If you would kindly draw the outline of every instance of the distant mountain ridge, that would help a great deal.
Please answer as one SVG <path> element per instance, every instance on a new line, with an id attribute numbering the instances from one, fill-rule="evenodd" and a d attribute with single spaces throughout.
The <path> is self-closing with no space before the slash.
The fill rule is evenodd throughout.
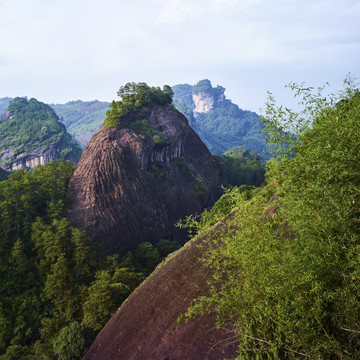
<path id="1" fill-rule="evenodd" d="M 184 241 L 184 233 L 173 225 L 180 219 L 191 214 L 200 213 L 203 209 L 212 205 L 220 196 L 222 192 L 221 185 L 227 185 L 221 165 L 211 154 L 195 132 L 189 125 L 185 116 L 175 109 L 167 95 L 156 89 L 134 84 L 134 90 L 121 102 L 113 102 L 103 126 L 86 147 L 69 183 L 69 193 L 72 204 L 70 218 L 74 226 L 84 230 L 96 243 L 101 244 L 106 254 L 117 252 L 122 255 L 131 250 L 140 242 L 156 242 L 162 238 L 180 241 Z M 156 102 L 156 96 L 160 97 L 160 103 Z M 167 100 L 163 102 L 164 95 Z"/>
<path id="2" fill-rule="evenodd" d="M 226 98 L 224 87 L 220 86 L 213 87 L 210 81 L 206 79 L 199 81 L 196 85 L 181 84 L 172 87 L 174 94 L 173 100 L 175 108 L 186 116 L 190 125 L 200 137 L 212 154 L 222 154 L 233 147 L 244 146 L 249 150 L 255 150 L 263 160 L 267 158 L 264 154 L 267 150 L 265 143 L 265 136 L 259 133 L 263 125 L 258 114 L 251 111 L 243 110 Z M 93 136 L 101 127 L 109 109 L 110 102 L 76 100 L 61 104 L 50 104 L 66 127 L 67 131 L 73 136 L 80 145 L 84 148 Z M 0 98 L 0 117 L 5 106 L 12 98 Z"/>
<path id="3" fill-rule="evenodd" d="M 225 88 L 221 86 L 212 87 L 211 82 L 206 79 L 200 81 L 193 86 L 188 84 L 175 85 L 172 88 L 174 92 L 174 106 L 187 117 L 191 126 L 198 134 L 213 154 L 221 154 L 233 147 L 244 146 L 250 150 L 254 150 L 264 159 L 263 151 L 266 150 L 265 141 L 265 136 L 259 133 L 263 126 L 261 121 L 259 115 L 254 112 L 243 110 L 226 98 L 224 94 Z"/>
<path id="4" fill-rule="evenodd" d="M 70 134 L 76 139 L 83 148 L 85 147 L 92 137 L 100 128 L 106 116 L 106 112 L 109 108 L 110 103 L 106 102 L 101 102 L 97 100 L 91 101 L 84 101 L 78 100 L 76 101 L 71 101 L 64 104 L 50 104 L 50 105 L 58 115 L 60 119 L 65 125 Z"/>

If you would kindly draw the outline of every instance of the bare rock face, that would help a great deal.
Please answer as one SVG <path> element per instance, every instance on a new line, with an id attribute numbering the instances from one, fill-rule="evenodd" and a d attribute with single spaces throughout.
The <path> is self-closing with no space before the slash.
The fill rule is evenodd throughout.
<path id="1" fill-rule="evenodd" d="M 73 150 L 63 156 L 62 151 L 67 148 L 67 144 L 64 140 L 56 144 L 52 144 L 25 152 L 16 152 L 16 149 L 10 147 L 0 153 L 0 167 L 4 168 L 4 169 L 13 171 L 21 169 L 28 170 L 37 166 L 38 165 L 44 165 L 46 162 L 63 158 L 65 160 L 69 160 L 75 163 L 79 161 L 80 156 L 79 151 Z M 11 162 L 6 161 L 10 158 L 12 158 Z"/>
<path id="2" fill-rule="evenodd" d="M 155 106 L 132 113 L 121 119 L 121 124 L 116 128 L 102 128 L 91 140 L 84 151 L 69 184 L 69 192 L 72 203 L 70 218 L 75 227 L 86 230 L 87 234 L 103 247 L 105 253 L 122 253 L 135 248 L 138 243 L 146 241 L 155 242 L 162 238 L 182 241 L 184 234 L 173 226 L 179 219 L 191 214 L 202 211 L 205 207 L 211 206 L 221 195 L 221 184 L 225 183 L 221 166 L 211 155 L 196 133 L 189 127 L 187 119 L 171 105 Z"/>
<path id="3" fill-rule="evenodd" d="M 204 93 L 196 93 L 192 94 L 193 101 L 195 105 L 194 114 L 203 113 L 207 113 L 213 109 L 215 103 L 215 99 L 213 95 L 212 94 Z"/>
<path id="4" fill-rule="evenodd" d="M 221 360 L 235 357 L 237 345 L 233 332 L 229 330 L 216 328 L 214 316 L 208 315 L 195 318 L 179 324 L 177 322 L 178 317 L 187 310 L 193 299 L 207 293 L 207 281 L 211 275 L 209 269 L 205 267 L 201 259 L 207 245 L 203 237 L 197 237 L 175 253 L 170 255 L 156 269 L 130 296 L 113 316 L 99 334 L 85 356 L 83 360 L 118 360 L 122 359 L 131 360 L 145 359 L 150 360 L 193 360 L 197 359 L 206 360 Z M 215 228 L 211 236 L 217 236 Z"/>
<path id="5" fill-rule="evenodd" d="M 34 98 L 30 99 L 17 97 L 10 104 L 0 118 L 0 168 L 7 170 L 14 170 L 23 169 L 28 170 L 39 165 L 43 165 L 48 161 L 60 159 L 70 160 L 76 164 L 79 159 L 82 151 L 79 145 L 75 143 L 70 134 L 66 130 L 64 125 L 59 122 L 59 118 L 50 106 L 38 101 Z"/>

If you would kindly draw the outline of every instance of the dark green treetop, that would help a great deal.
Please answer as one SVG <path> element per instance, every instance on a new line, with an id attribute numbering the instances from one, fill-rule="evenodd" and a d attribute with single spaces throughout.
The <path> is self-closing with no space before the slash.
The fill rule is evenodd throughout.
<path id="1" fill-rule="evenodd" d="M 58 121 L 59 119 L 55 112 L 50 106 L 39 101 L 33 98 L 29 100 L 24 97 L 17 97 L 11 102 L 7 108 L 8 116 L 3 116 L 0 120 L 0 142 L 1 140 L 0 150 L 11 148 L 15 148 L 17 153 L 29 151 L 50 145 L 58 143 L 62 141 L 66 143 L 70 152 L 74 150 L 81 153 L 81 149 L 67 132 L 64 125 Z"/>
<path id="2" fill-rule="evenodd" d="M 159 87 L 151 87 L 143 82 L 138 83 L 130 82 L 119 88 L 117 94 L 121 100 L 117 102 L 113 101 L 110 106 L 111 110 L 107 111 L 107 115 L 104 124 L 108 127 L 116 127 L 119 125 L 122 118 L 131 112 L 139 110 L 144 107 L 151 105 L 164 105 L 172 103 L 173 92 L 170 86 L 166 85 L 162 89 Z"/>
<path id="3" fill-rule="evenodd" d="M 221 155 L 214 155 L 219 161 L 223 165 L 228 181 L 231 186 L 252 185 L 259 186 L 265 181 L 265 164 L 261 162 L 260 157 L 254 150 L 248 150 L 244 145 L 232 148 Z"/>
<path id="4" fill-rule="evenodd" d="M 358 89 L 349 86 L 341 94 L 324 96 L 321 88 L 317 89 L 294 83 L 290 86 L 304 106 L 296 112 L 282 106 L 277 106 L 272 95 L 268 102 L 265 122 L 268 138 L 275 146 L 279 156 L 269 162 L 265 186 L 258 190 L 235 188 L 220 199 L 213 209 L 202 217 L 199 227 L 200 231 L 205 230 L 210 221 L 214 223 L 232 211 L 232 217 L 226 224 L 223 235 L 209 239 L 212 248 L 205 256 L 205 263 L 214 270 L 214 277 L 209 283 L 210 295 L 198 299 L 189 310 L 188 316 L 210 312 L 217 313 L 217 326 L 226 326 L 238 341 L 238 359 L 354 359 L 360 356 L 360 339 L 359 316 L 360 312 L 359 201 L 360 172 L 359 157 L 360 140 L 359 133 L 360 98 Z M 297 136 L 289 136 L 290 131 Z"/>
<path id="5" fill-rule="evenodd" d="M 193 86 L 192 92 L 194 93 L 205 92 L 213 94 L 219 96 L 224 94 L 225 90 L 225 88 L 219 85 L 215 88 L 212 87 L 210 80 L 206 79 L 202 80 L 200 80 L 197 84 Z"/>

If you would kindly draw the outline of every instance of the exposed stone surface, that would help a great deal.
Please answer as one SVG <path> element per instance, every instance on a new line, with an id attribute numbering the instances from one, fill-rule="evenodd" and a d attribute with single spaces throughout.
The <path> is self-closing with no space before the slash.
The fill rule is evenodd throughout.
<path id="1" fill-rule="evenodd" d="M 15 115 L 15 111 L 6 111 L 1 115 L 0 120 L 4 120 L 6 121 L 10 119 Z"/>
<path id="2" fill-rule="evenodd" d="M 6 170 L 16 170 L 23 169 L 27 170 L 33 168 L 38 165 L 44 165 L 46 162 L 63 158 L 66 160 L 70 160 L 75 163 L 77 163 L 80 157 L 80 153 L 74 150 L 64 156 L 61 155 L 61 151 L 67 148 L 67 144 L 64 140 L 56 144 L 51 144 L 48 146 L 35 149 L 26 153 L 15 153 L 15 148 L 8 148 L 0 154 L 0 167 Z M 9 158 L 14 159 L 10 162 L 5 162 Z"/>
<path id="3" fill-rule="evenodd" d="M 113 316 L 99 334 L 85 356 L 83 360 L 118 360 L 122 359 L 131 360 L 145 359 L 150 360 L 193 360 L 197 359 L 206 360 L 216 360 L 232 358 L 236 356 L 236 345 L 234 334 L 230 331 L 215 328 L 215 318 L 210 315 L 194 318 L 185 323 L 176 324 L 178 317 L 185 312 L 193 299 L 207 293 L 207 281 L 211 275 L 209 269 L 205 267 L 201 259 L 206 247 L 206 236 L 218 236 L 216 228 L 203 237 L 199 237 L 186 244 L 183 248 L 172 254 L 139 286 Z"/>
<path id="4" fill-rule="evenodd" d="M 154 107 L 131 113 L 121 120 L 121 124 L 116 128 L 107 129 L 103 126 L 98 134 L 94 135 L 84 151 L 69 184 L 69 192 L 72 202 L 70 218 L 75 226 L 86 231 L 97 243 L 103 246 L 105 253 L 122 253 L 135 248 L 138 243 L 146 241 L 155 242 L 161 238 L 165 238 L 182 241 L 185 235 L 174 227 L 174 223 L 188 215 L 201 211 L 215 202 L 221 194 L 221 184 L 225 183 L 221 166 L 211 155 L 196 133 L 189 127 L 187 119 L 170 105 L 162 107 Z M 134 125 L 144 121 L 148 124 L 141 127 L 151 131 L 151 136 Z"/>
<path id="5" fill-rule="evenodd" d="M 70 160 L 76 163 L 79 159 L 82 151 L 80 147 L 67 132 L 65 126 L 59 122 L 59 118 L 51 107 L 33 98 L 29 100 L 17 97 L 12 101 L 0 118 L 0 167 L 6 170 L 31 169 L 38 165 L 43 165 L 48 161 L 61 159 Z M 0 102 L 9 104 L 11 98 L 2 98 Z"/>
<path id="6" fill-rule="evenodd" d="M 193 112 L 195 116 L 200 113 L 207 113 L 211 111 L 214 107 L 216 105 L 224 100 L 225 98 L 224 93 L 219 96 L 214 92 L 200 92 L 198 93 L 193 93 L 192 96 L 193 101 L 195 105 L 195 108 Z"/>
<path id="7" fill-rule="evenodd" d="M 194 114 L 199 113 L 207 113 L 212 110 L 214 106 L 215 100 L 212 94 L 204 93 L 198 93 L 192 95 L 194 104 L 195 104 Z"/>

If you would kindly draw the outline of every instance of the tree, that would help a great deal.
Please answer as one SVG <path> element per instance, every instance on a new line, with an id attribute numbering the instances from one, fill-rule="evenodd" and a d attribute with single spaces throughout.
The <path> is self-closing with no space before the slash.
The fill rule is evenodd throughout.
<path id="1" fill-rule="evenodd" d="M 61 329 L 57 337 L 54 342 L 54 351 L 57 356 L 57 359 L 62 360 L 74 360 L 81 359 L 84 355 L 90 344 L 89 341 L 89 331 L 84 325 L 74 321 L 68 326 Z"/>
<path id="2" fill-rule="evenodd" d="M 138 83 L 130 82 L 121 87 L 117 93 L 121 100 L 118 102 L 113 101 L 110 106 L 111 109 L 108 112 L 104 124 L 108 127 L 117 127 L 120 123 L 122 118 L 132 112 L 151 105 L 162 105 L 171 104 L 173 95 L 172 89 L 166 84 L 161 91 L 160 87 L 151 87 L 143 82 Z"/>
<path id="3" fill-rule="evenodd" d="M 83 322 L 86 326 L 94 331 L 99 331 L 109 318 L 125 299 L 128 294 L 129 290 L 127 286 L 120 283 L 115 283 L 108 271 L 101 271 L 96 275 L 96 279 L 88 289 L 88 294 L 87 298 L 83 304 Z"/>
<path id="4" fill-rule="evenodd" d="M 314 116 L 293 125 L 291 129 L 297 129 L 296 136 L 289 136 L 289 131 L 279 119 L 288 114 L 288 125 L 301 117 L 280 107 L 269 109 L 267 121 L 270 138 L 275 141 L 282 156 L 270 162 L 266 186 L 257 191 L 253 190 L 251 198 L 246 200 L 242 194 L 233 193 L 232 197 L 237 197 L 236 205 L 232 207 L 232 220 L 228 220 L 221 236 L 211 240 L 211 247 L 205 259 L 207 265 L 215 271 L 210 286 L 210 296 L 199 298 L 189 310 L 188 316 L 210 312 L 216 312 L 218 326 L 227 326 L 239 343 L 239 359 L 298 358 L 351 359 L 360 356 L 360 329 L 358 320 L 360 315 L 360 287 L 359 228 L 360 214 L 358 207 L 360 180 L 359 150 L 360 144 L 359 128 L 360 108 L 360 96 L 358 90 L 350 87 L 338 97 L 326 100 L 321 94 L 310 94 L 307 87 L 297 95 L 304 94 L 305 114 Z"/>

